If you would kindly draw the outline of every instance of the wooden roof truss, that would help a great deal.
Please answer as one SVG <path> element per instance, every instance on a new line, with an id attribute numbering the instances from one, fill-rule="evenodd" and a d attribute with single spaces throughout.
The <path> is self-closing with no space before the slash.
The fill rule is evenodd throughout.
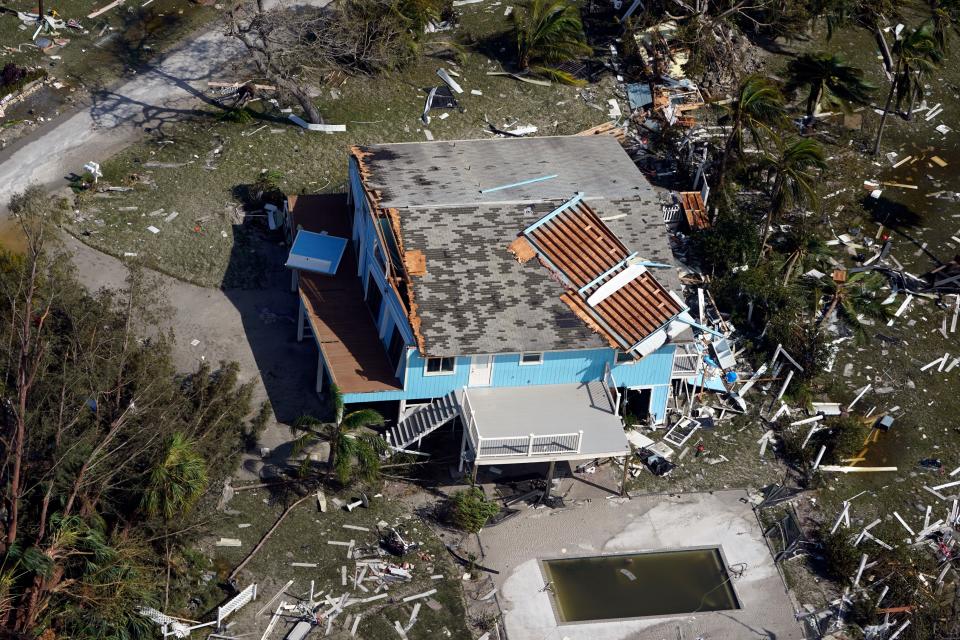
<path id="1" fill-rule="evenodd" d="M 653 263 L 645 263 L 634 253 L 630 253 L 619 239 L 583 200 L 583 193 L 579 194 L 523 231 L 524 235 L 536 250 L 541 262 L 558 276 L 568 290 L 560 297 L 586 324 L 605 337 L 614 348 L 630 352 L 684 311 L 686 307 L 660 284 L 647 268 Z"/>

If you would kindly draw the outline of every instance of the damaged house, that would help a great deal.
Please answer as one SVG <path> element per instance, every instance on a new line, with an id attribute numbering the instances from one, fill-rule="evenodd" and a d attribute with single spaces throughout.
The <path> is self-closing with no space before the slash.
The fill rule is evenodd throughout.
<path id="1" fill-rule="evenodd" d="M 288 223 L 293 244 L 288 263 L 300 301 L 298 339 L 312 338 L 319 350 L 316 390 L 336 384 L 347 403 L 399 402 L 399 420 L 386 434 L 394 449 L 416 448 L 424 437 L 458 417 L 463 427 L 461 466 L 621 457 L 630 454 L 620 415 L 627 390 L 657 424 L 664 420 L 673 380 L 690 375 L 696 363 L 681 349 L 695 324 L 677 291 L 680 285 L 655 192 L 616 140 L 606 135 L 388 144 L 353 148 L 349 160 L 349 193 L 344 196 L 290 196 Z"/>

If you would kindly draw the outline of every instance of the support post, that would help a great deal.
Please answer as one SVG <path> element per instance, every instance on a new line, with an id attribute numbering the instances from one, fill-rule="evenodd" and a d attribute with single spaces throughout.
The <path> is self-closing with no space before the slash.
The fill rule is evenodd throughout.
<path id="1" fill-rule="evenodd" d="M 473 463 L 471 473 L 471 486 L 475 486 L 476 484 L 479 466 L 475 460 Z"/>
<path id="2" fill-rule="evenodd" d="M 543 494 L 542 501 L 546 501 L 550 497 L 552 488 L 552 482 L 554 474 L 555 468 L 555 461 L 550 461 L 548 467 L 546 478 L 546 487 Z"/>
<path id="3" fill-rule="evenodd" d="M 299 302 L 298 314 L 297 329 L 297 342 L 302 342 L 304 335 L 304 330 L 305 316 L 306 314 L 304 305 L 302 299 Z"/>
<path id="4" fill-rule="evenodd" d="M 623 457 L 623 470 L 621 480 L 620 494 L 622 498 L 627 495 L 626 483 L 627 483 L 630 455 Z"/>
<path id="5" fill-rule="evenodd" d="M 322 352 L 320 352 L 318 347 L 318 360 L 317 365 L 316 386 L 316 390 L 315 388 L 317 394 L 322 394 L 323 390 L 324 376 L 325 376 L 324 367 L 323 357 Z"/>
<path id="6" fill-rule="evenodd" d="M 466 449 L 466 443 L 468 426 L 465 420 L 463 422 L 463 426 L 461 442 L 459 468 L 458 470 L 461 474 L 463 471 L 464 461 Z"/>

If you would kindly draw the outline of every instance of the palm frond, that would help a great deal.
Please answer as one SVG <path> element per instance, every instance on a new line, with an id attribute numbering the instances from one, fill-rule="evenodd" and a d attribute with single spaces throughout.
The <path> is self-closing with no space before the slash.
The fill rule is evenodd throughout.
<path id="1" fill-rule="evenodd" d="M 568 72 L 557 69 L 552 67 L 540 65 L 531 65 L 530 70 L 539 75 L 558 83 L 573 86 L 582 86 L 586 84 L 584 80 L 577 78 Z"/>
<path id="2" fill-rule="evenodd" d="M 177 433 L 170 440 L 165 455 L 153 469 L 142 497 L 142 506 L 149 515 L 162 514 L 164 518 L 171 519 L 176 515 L 192 507 L 203 494 L 206 489 L 208 481 L 206 463 L 201 455 L 195 450 L 194 445 L 183 434 Z"/>
<path id="3" fill-rule="evenodd" d="M 344 416 L 341 422 L 341 425 L 344 431 L 352 431 L 360 428 L 383 424 L 384 420 L 383 416 L 375 410 L 371 409 L 363 409 L 351 412 Z"/>

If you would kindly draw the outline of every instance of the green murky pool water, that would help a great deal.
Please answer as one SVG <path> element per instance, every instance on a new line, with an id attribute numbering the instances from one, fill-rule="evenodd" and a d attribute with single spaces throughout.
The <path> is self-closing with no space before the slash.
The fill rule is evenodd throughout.
<path id="1" fill-rule="evenodd" d="M 730 583 L 730 576 L 718 548 L 562 559 L 544 561 L 547 580 L 551 583 L 560 622 L 578 622 L 737 609 L 741 607 Z"/>

